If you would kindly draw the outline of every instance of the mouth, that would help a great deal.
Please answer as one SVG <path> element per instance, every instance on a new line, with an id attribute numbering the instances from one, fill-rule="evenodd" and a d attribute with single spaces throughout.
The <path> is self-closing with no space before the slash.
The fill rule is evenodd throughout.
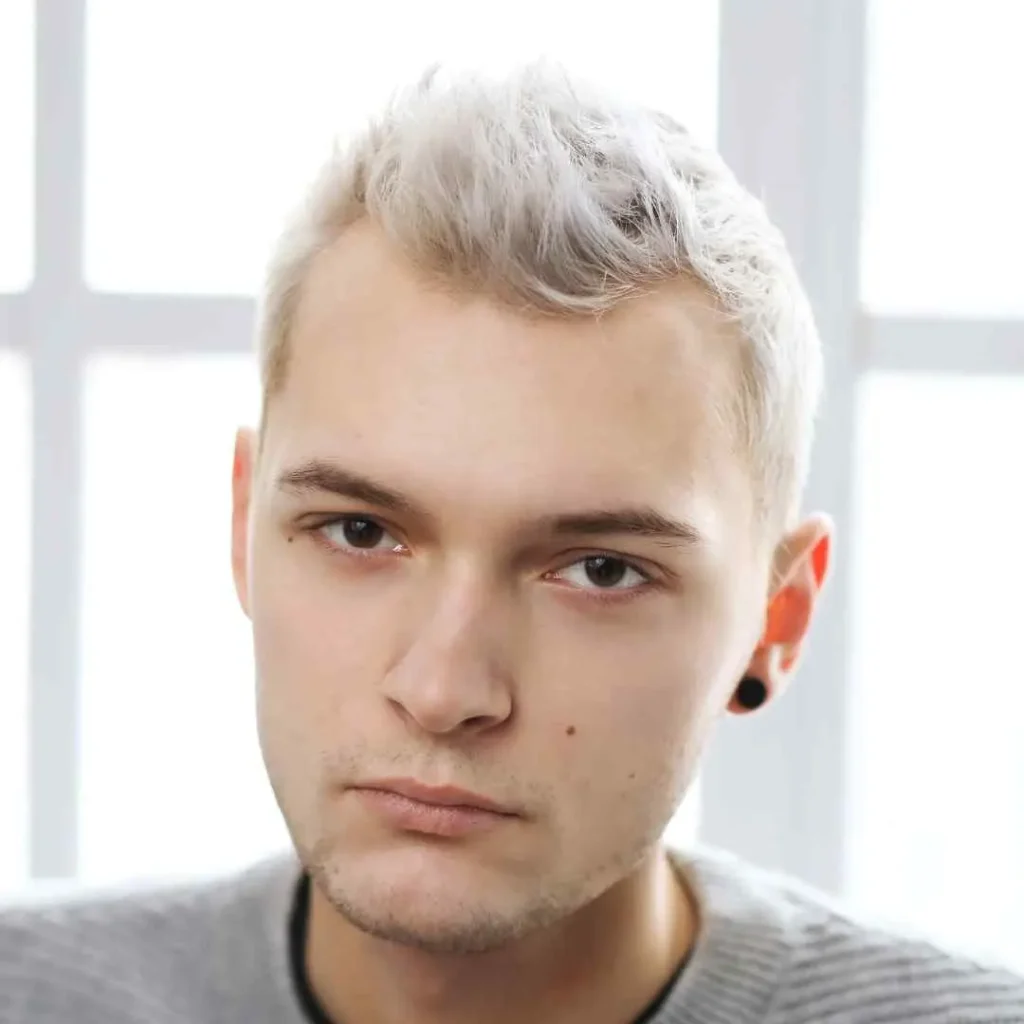
<path id="1" fill-rule="evenodd" d="M 400 831 L 455 838 L 491 830 L 516 819 L 521 815 L 482 795 L 450 786 L 429 786 L 412 779 L 383 779 L 353 785 L 350 790 L 365 807 L 387 824 Z"/>

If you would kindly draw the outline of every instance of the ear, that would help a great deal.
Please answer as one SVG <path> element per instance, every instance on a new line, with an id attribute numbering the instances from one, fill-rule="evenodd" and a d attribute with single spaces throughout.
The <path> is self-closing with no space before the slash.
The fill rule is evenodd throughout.
<path id="1" fill-rule="evenodd" d="M 763 635 L 748 665 L 747 673 L 764 682 L 771 700 L 784 690 L 795 672 L 808 633 L 815 608 L 829 573 L 834 533 L 833 522 L 825 515 L 816 515 L 807 519 L 785 537 L 776 550 L 773 565 L 773 587 L 767 605 Z M 739 714 L 747 712 L 734 696 L 727 708 Z"/>
<path id="2" fill-rule="evenodd" d="M 232 510 L 231 551 L 232 569 L 237 597 L 245 614 L 249 616 L 249 548 L 250 514 L 254 480 L 256 449 L 256 439 L 253 430 L 242 428 L 236 433 L 232 477 Z"/>

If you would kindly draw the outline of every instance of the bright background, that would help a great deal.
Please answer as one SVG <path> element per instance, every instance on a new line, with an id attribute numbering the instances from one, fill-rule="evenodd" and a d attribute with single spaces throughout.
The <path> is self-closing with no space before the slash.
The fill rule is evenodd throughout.
<path id="1" fill-rule="evenodd" d="M 521 0 L 506 11 L 470 0 L 396 1 L 383 10 L 331 0 L 0 0 L 0 891 L 54 878 L 93 882 L 229 870 L 286 843 L 255 749 L 247 624 L 233 601 L 228 562 L 228 483 L 233 427 L 255 416 L 257 391 L 250 342 L 253 294 L 273 232 L 335 132 L 350 130 L 392 88 L 435 58 L 496 64 L 547 52 L 675 114 L 722 152 L 785 228 L 814 300 L 827 348 L 829 389 L 808 503 L 834 513 L 840 530 L 839 566 L 803 673 L 785 702 L 725 729 L 670 836 L 718 843 L 844 896 L 866 911 L 1024 968 L 1024 674 L 1015 641 L 1024 619 L 1024 288 L 1024 153 L 1016 139 L 1024 68 L 1013 49 L 1024 32 L 1024 6 L 992 0 L 636 0 L 625 23 L 611 0 Z"/>

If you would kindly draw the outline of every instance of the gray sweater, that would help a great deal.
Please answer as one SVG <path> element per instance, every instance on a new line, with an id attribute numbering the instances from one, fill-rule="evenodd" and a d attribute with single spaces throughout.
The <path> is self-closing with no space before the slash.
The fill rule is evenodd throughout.
<path id="1" fill-rule="evenodd" d="M 231 878 L 131 892 L 63 898 L 0 909 L 0 1024 L 306 1024 L 293 988 L 288 959 L 288 924 L 300 871 L 293 857 L 284 855 Z M 925 940 L 903 937 L 858 921 L 831 902 L 793 882 L 750 867 L 725 853 L 699 848 L 674 857 L 691 880 L 703 910 L 702 933 L 692 957 L 652 1024 L 947 1024 L 1024 1022 L 1024 980 L 1005 970 L 945 952 Z"/>

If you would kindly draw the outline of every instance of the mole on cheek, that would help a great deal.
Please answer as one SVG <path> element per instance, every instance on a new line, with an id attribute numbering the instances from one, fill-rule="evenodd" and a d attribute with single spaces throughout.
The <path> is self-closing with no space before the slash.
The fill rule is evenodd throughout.
<path id="1" fill-rule="evenodd" d="M 576 727 L 573 725 L 569 725 L 565 730 L 567 736 L 571 736 L 575 735 L 576 731 Z"/>

